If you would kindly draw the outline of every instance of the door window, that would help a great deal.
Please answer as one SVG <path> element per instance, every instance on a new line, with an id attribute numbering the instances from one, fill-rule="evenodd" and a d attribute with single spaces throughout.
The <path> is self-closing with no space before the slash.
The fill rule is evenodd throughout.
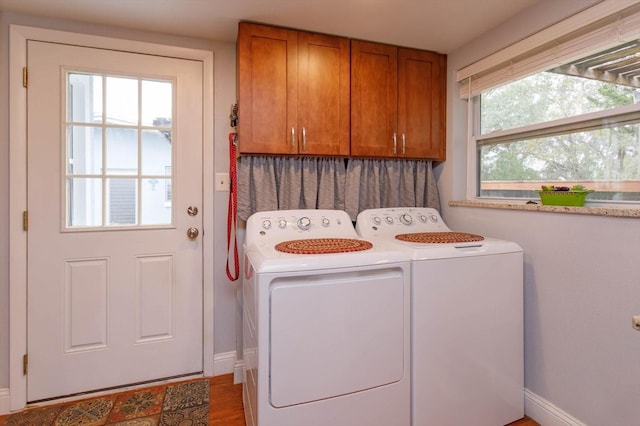
<path id="1" fill-rule="evenodd" d="M 173 210 L 171 199 L 174 176 L 172 172 L 174 143 L 174 82 L 169 80 L 147 79 L 129 76 L 120 76 L 67 70 L 65 81 L 67 95 L 65 125 L 66 133 L 65 178 L 64 187 L 66 212 L 64 228 L 68 230 L 91 227 L 99 228 L 168 225 L 173 224 Z"/>

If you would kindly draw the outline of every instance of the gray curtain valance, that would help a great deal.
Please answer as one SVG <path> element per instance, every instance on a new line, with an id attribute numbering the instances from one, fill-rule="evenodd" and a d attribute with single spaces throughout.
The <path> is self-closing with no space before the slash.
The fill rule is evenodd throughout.
<path id="1" fill-rule="evenodd" d="M 439 198 L 431 161 L 421 160 L 380 160 L 308 157 L 246 156 L 239 158 L 238 169 L 238 217 L 244 221 L 252 214 L 259 211 L 298 209 L 331 209 L 346 210 L 354 222 L 359 211 L 371 208 L 392 207 L 432 207 L 440 210 Z"/>

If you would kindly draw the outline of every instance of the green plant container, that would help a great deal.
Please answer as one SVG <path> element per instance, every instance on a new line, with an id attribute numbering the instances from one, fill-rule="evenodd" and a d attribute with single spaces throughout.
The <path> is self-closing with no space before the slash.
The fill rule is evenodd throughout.
<path id="1" fill-rule="evenodd" d="M 543 205 L 568 206 L 584 206 L 585 200 L 588 194 L 594 191 L 545 191 L 537 190 Z"/>

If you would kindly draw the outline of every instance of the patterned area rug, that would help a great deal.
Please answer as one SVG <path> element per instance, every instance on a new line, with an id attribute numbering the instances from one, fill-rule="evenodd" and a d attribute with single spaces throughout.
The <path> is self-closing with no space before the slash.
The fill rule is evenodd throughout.
<path id="1" fill-rule="evenodd" d="M 3 425 L 38 426 L 99 426 L 103 425 L 140 426 L 208 425 L 209 409 L 209 395 L 210 383 L 206 380 L 194 381 L 147 388 L 80 401 L 52 406 L 30 409 L 13 414 L 7 417 Z"/>

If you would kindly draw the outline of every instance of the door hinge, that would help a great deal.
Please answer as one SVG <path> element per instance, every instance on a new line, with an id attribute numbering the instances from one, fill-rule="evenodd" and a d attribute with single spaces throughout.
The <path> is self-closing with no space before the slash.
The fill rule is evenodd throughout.
<path id="1" fill-rule="evenodd" d="M 28 211 L 24 211 L 23 214 L 23 231 L 28 231 L 29 220 L 28 219 Z"/>
<path id="2" fill-rule="evenodd" d="M 27 375 L 28 369 L 28 356 L 29 355 L 25 354 L 23 356 L 23 375 Z"/>
<path id="3" fill-rule="evenodd" d="M 27 67 L 23 67 L 23 87 L 26 88 L 28 87 L 28 71 Z"/>

